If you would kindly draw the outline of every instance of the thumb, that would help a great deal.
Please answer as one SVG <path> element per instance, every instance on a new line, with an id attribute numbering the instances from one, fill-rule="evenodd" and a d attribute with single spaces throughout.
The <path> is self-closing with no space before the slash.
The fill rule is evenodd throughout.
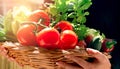
<path id="1" fill-rule="evenodd" d="M 102 61 L 104 61 L 107 62 L 105 61 L 109 62 L 108 58 L 106 57 L 108 56 L 106 56 L 97 50 L 92 49 L 90 48 L 85 49 L 87 50 L 88 54 L 92 56 L 98 60 L 100 62 L 105 63 Z"/>

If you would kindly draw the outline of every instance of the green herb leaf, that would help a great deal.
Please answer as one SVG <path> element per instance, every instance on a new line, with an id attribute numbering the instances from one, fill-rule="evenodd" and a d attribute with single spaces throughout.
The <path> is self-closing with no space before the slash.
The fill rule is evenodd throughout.
<path id="1" fill-rule="evenodd" d="M 70 23 L 75 23 L 84 24 L 86 21 L 86 17 L 85 16 L 90 14 L 86 11 L 89 7 L 90 7 L 92 3 L 91 0 L 53 0 L 56 2 L 54 4 L 50 5 L 50 15 L 51 13 L 53 18 L 54 17 L 57 21 L 55 22 L 62 20 L 66 20 L 72 22 Z M 58 17 L 59 15 L 59 19 Z"/>

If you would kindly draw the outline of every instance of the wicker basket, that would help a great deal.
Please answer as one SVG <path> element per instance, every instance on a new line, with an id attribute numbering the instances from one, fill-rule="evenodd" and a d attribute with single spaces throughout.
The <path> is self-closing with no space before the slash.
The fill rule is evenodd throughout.
<path id="1" fill-rule="evenodd" d="M 25 65 L 32 67 L 36 69 L 63 69 L 56 65 L 56 62 L 61 61 L 63 61 L 69 63 L 73 63 L 73 62 L 65 58 L 64 59 L 64 54 L 74 54 L 76 56 L 81 57 L 86 60 L 87 59 L 91 57 L 91 58 L 93 57 L 89 56 L 85 50 L 86 49 L 80 49 L 64 50 L 65 51 L 57 50 L 49 50 L 37 47 L 31 46 L 23 46 L 18 43 L 6 42 L 5 42 L 1 44 L 0 49 L 1 49 L 0 53 L 5 56 L 10 60 L 14 61 L 20 65 L 23 66 L 27 66 Z M 111 57 L 107 55 L 109 59 Z"/>

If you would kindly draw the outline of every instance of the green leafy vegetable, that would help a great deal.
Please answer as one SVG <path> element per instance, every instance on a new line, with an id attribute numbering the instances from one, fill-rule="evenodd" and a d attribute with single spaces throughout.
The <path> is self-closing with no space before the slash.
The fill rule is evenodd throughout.
<path id="1" fill-rule="evenodd" d="M 75 32 L 78 36 L 79 40 L 83 40 L 85 38 L 87 31 L 89 28 L 84 25 L 79 25 L 81 26 L 75 25 L 74 28 L 75 26 L 74 30 Z"/>
<path id="2" fill-rule="evenodd" d="M 3 29 L 4 28 L 3 24 L 3 20 L 4 18 L 1 14 L 0 17 L 0 41 L 2 41 L 6 40 L 5 33 Z"/>
<path id="3" fill-rule="evenodd" d="M 52 16 L 53 17 L 54 17 L 56 22 L 57 22 L 61 20 L 66 20 L 76 24 L 84 24 L 86 21 L 86 17 L 84 16 L 89 15 L 89 11 L 88 13 L 87 10 L 91 5 L 92 4 L 91 0 L 53 0 L 56 2 L 54 4 L 50 5 L 50 13 Z"/>
<path id="4" fill-rule="evenodd" d="M 0 16 L 0 29 L 3 28 L 3 20 L 4 18 L 1 14 Z"/>
<path id="5" fill-rule="evenodd" d="M 19 28 L 21 23 L 22 23 L 27 19 L 29 12 L 30 14 L 30 9 L 29 11 L 26 7 L 22 6 L 19 6 L 21 7 L 14 7 L 8 11 L 6 15 L 5 14 L 3 22 L 4 26 L 4 29 L 6 36 L 9 40 L 12 40 L 17 41 L 16 34 Z"/>

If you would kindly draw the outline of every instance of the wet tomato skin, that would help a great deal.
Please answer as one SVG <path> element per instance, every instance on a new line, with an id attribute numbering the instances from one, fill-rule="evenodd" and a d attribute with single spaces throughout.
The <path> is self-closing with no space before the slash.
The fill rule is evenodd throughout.
<path id="1" fill-rule="evenodd" d="M 61 49 L 74 49 L 78 41 L 78 38 L 76 34 L 71 30 L 66 30 L 61 33 L 60 41 L 58 47 Z"/>
<path id="2" fill-rule="evenodd" d="M 38 10 L 33 11 L 30 15 L 29 14 L 28 21 L 29 21 L 38 23 L 37 22 L 41 19 L 42 19 L 41 23 L 44 25 L 49 26 L 50 22 L 50 18 L 48 14 L 49 13 L 44 12 L 46 11 Z"/>
<path id="3" fill-rule="evenodd" d="M 58 44 L 60 40 L 60 35 L 58 31 L 56 29 L 52 28 L 46 28 L 42 30 L 37 34 L 37 42 L 39 46 L 44 48 L 51 49 L 56 49 Z"/>
<path id="4" fill-rule="evenodd" d="M 71 23 L 67 21 L 59 21 L 54 27 L 54 28 L 59 29 L 62 31 L 67 30 L 73 30 L 73 27 Z"/>
<path id="5" fill-rule="evenodd" d="M 36 36 L 34 32 L 35 28 L 35 26 L 33 25 L 24 25 L 21 27 L 20 28 L 17 33 L 17 38 L 20 44 L 21 43 L 22 45 L 29 46 L 36 46 L 37 44 L 36 40 Z"/>

